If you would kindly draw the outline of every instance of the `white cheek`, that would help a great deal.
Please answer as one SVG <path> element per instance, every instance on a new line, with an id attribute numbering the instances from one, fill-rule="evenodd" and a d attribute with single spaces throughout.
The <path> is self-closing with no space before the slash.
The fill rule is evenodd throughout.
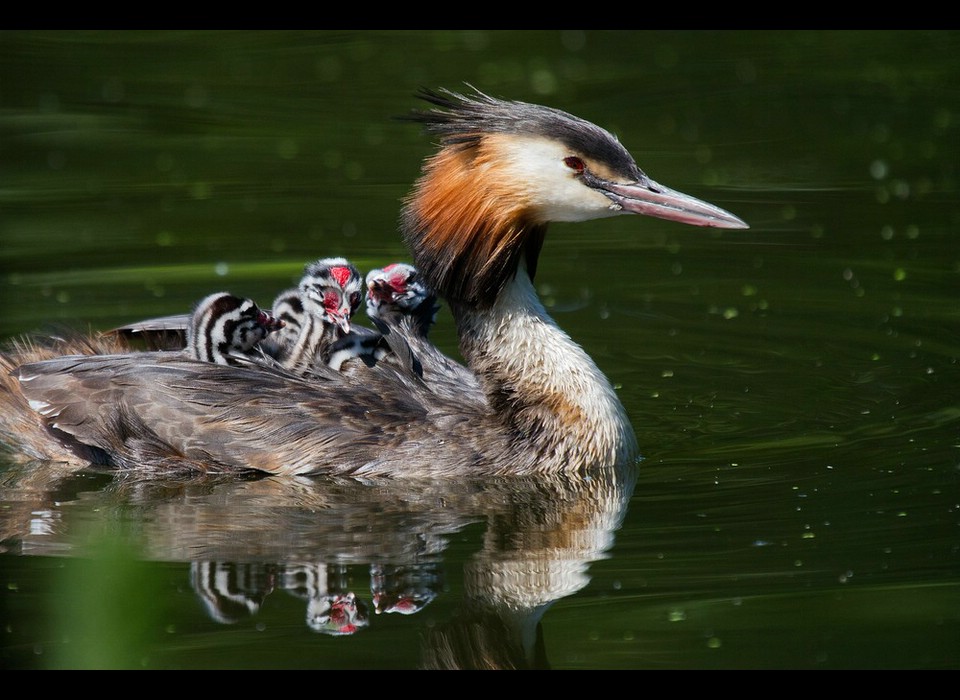
<path id="1" fill-rule="evenodd" d="M 614 216 L 621 212 L 606 196 L 582 184 L 578 178 L 567 174 L 564 181 L 555 179 L 552 188 L 548 185 L 543 188 L 541 198 L 537 203 L 539 209 L 543 212 L 545 220 L 561 222 L 578 222 Z"/>
<path id="2" fill-rule="evenodd" d="M 539 214 L 542 221 L 575 222 L 614 216 L 621 211 L 604 195 L 584 185 L 573 170 L 563 163 L 569 152 L 554 142 L 536 138 L 516 140 L 507 145 L 506 176 L 518 183 L 523 183 L 524 196 Z"/>

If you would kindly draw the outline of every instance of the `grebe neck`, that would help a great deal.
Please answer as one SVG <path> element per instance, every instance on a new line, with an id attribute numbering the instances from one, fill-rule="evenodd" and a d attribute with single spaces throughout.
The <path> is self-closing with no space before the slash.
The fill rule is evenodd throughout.
<path id="1" fill-rule="evenodd" d="M 518 273 L 503 288 L 491 308 L 452 304 L 452 310 L 459 327 L 460 349 L 469 366 L 476 374 L 493 409 L 515 434 L 518 441 L 535 446 L 546 456 L 590 463 L 624 463 L 637 458 L 638 449 L 635 435 L 624 408 L 609 381 L 586 352 L 565 333 L 549 315 L 540 300 L 522 259 Z"/>

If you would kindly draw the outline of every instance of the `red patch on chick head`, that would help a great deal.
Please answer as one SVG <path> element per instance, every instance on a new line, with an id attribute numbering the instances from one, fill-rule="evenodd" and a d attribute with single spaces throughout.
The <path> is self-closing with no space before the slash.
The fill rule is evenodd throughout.
<path id="1" fill-rule="evenodd" d="M 349 268 L 342 266 L 335 266 L 330 269 L 330 274 L 333 278 L 341 287 L 345 286 L 351 275 L 351 271 Z"/>

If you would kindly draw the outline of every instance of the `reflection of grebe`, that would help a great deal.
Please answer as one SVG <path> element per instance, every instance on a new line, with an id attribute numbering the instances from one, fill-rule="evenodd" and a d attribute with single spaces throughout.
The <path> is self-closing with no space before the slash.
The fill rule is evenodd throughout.
<path id="1" fill-rule="evenodd" d="M 201 561 L 191 563 L 190 571 L 191 585 L 212 619 L 223 624 L 233 624 L 258 613 L 266 597 L 274 590 L 276 579 L 274 571 L 259 564 L 239 564 Z"/>
<path id="2" fill-rule="evenodd" d="M 348 586 L 345 567 L 320 563 L 284 565 L 280 580 L 280 587 L 290 593 L 307 601 L 306 623 L 313 631 L 334 636 L 350 635 L 369 625 L 369 617 L 366 604 L 351 591 L 347 590 Z"/>
<path id="3" fill-rule="evenodd" d="M 405 566 L 399 566 L 372 564 L 370 568 L 370 586 L 375 614 L 392 613 L 410 615 L 419 612 L 437 596 L 442 583 L 441 576 L 437 566 L 420 564 Z"/>
<path id="4" fill-rule="evenodd" d="M 52 353 L 36 352 L 4 357 L 4 364 L 14 371 L 0 430 L 30 455 L 45 456 L 71 450 L 86 460 L 93 456 L 134 467 L 126 444 L 148 429 L 154 454 L 167 444 L 172 458 L 211 462 L 224 469 L 256 469 L 275 474 L 333 474 L 435 476 L 554 473 L 633 461 L 638 453 L 634 432 L 613 387 L 586 353 L 549 316 L 535 293 L 533 279 L 549 221 L 578 222 L 624 214 L 642 214 L 700 226 L 743 229 L 747 224 L 725 211 L 650 181 L 615 137 L 593 124 L 554 109 L 475 94 L 471 96 L 425 91 L 421 96 L 435 108 L 413 116 L 441 140 L 440 150 L 424 164 L 423 173 L 403 208 L 402 231 L 425 282 L 448 302 L 458 325 L 461 351 L 483 391 L 484 400 L 429 391 L 401 372 L 380 371 L 357 378 L 341 375 L 305 381 L 276 370 L 243 367 L 203 369 L 181 358 L 158 359 L 139 355 L 60 357 L 43 362 L 29 362 Z M 31 433 L 6 428 L 25 421 L 5 416 L 28 408 L 36 412 Z"/>

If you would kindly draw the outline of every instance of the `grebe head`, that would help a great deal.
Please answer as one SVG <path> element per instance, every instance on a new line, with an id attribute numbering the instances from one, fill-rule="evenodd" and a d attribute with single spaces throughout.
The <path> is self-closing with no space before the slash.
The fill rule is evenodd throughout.
<path id="1" fill-rule="evenodd" d="M 232 356 L 249 352 L 269 334 L 282 328 L 284 322 L 261 310 L 252 300 L 241 298 L 225 292 L 219 292 L 208 296 L 199 302 L 190 318 L 187 340 L 187 354 L 196 359 L 222 364 L 233 364 Z"/>
<path id="2" fill-rule="evenodd" d="M 344 258 L 339 257 L 321 259 L 307 265 L 299 286 L 304 311 L 320 316 L 325 323 L 337 326 L 344 335 L 350 332 L 350 319 L 358 308 L 362 298 L 363 279 L 356 267 Z"/>
<path id="3" fill-rule="evenodd" d="M 576 222 L 625 214 L 642 214 L 693 225 L 726 228 L 748 228 L 747 224 L 728 211 L 660 185 L 648 177 L 614 135 L 594 124 L 556 109 L 521 102 L 500 100 L 478 92 L 468 96 L 454 92 L 422 90 L 419 96 L 435 108 L 414 113 L 410 118 L 440 138 L 440 150 L 424 163 L 422 175 L 405 201 L 402 222 L 404 236 L 427 283 L 452 302 L 476 306 L 489 306 L 518 268 L 521 258 L 525 258 L 528 272 L 532 278 L 548 222 L 554 221 Z"/>

